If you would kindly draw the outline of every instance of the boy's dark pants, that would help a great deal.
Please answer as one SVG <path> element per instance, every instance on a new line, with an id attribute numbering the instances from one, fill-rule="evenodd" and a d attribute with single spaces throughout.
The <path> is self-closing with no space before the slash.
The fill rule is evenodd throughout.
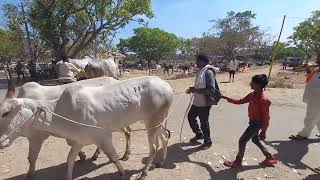
<path id="1" fill-rule="evenodd" d="M 267 158 L 271 158 L 272 156 L 259 140 L 259 131 L 261 128 L 261 124 L 256 122 L 250 122 L 248 127 L 239 140 L 239 150 L 238 154 L 236 158 L 236 162 L 241 163 L 244 156 L 246 146 L 247 142 L 251 139 L 253 143 L 257 145 L 262 152 Z"/>
<path id="2" fill-rule="evenodd" d="M 201 107 L 199 107 L 192 105 L 188 114 L 188 119 L 190 126 L 192 130 L 196 135 L 197 137 L 201 137 L 203 136 L 205 144 L 206 143 L 211 143 L 212 141 L 210 135 L 209 117 L 209 113 L 211 108 L 211 106 Z M 198 117 L 199 117 L 201 126 L 201 131 L 200 129 L 196 119 Z"/>

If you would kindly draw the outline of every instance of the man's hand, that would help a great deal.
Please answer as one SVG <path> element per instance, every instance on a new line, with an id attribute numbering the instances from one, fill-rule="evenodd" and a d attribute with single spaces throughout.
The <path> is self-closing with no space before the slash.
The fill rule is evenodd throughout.
<path id="1" fill-rule="evenodd" d="M 260 140 L 265 140 L 266 138 L 266 132 L 260 132 L 259 136 Z"/>
<path id="2" fill-rule="evenodd" d="M 186 91 L 187 94 L 194 93 L 195 93 L 195 88 L 193 87 L 189 87 Z"/>

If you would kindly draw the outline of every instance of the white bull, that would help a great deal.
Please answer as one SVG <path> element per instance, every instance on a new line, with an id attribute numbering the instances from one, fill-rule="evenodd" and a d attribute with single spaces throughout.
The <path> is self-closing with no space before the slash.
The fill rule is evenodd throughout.
<path id="1" fill-rule="evenodd" d="M 86 71 L 87 78 L 94 78 L 104 76 L 114 77 L 114 78 L 118 79 L 119 70 L 118 65 L 113 58 L 110 58 L 106 59 L 100 59 L 89 61 L 85 68 L 85 73 Z"/>
<path id="2" fill-rule="evenodd" d="M 17 137 L 24 136 L 39 142 L 34 142 L 30 141 L 30 147 L 41 146 L 43 139 L 46 139 L 48 135 L 43 135 L 41 132 L 45 131 L 54 136 L 69 139 L 69 144 L 73 146 L 67 158 L 68 166 L 67 180 L 71 180 L 74 163 L 77 154 L 84 145 L 95 144 L 103 150 L 104 152 L 117 167 L 121 175 L 124 175 L 124 169 L 120 163 L 112 143 L 112 132 L 120 130 L 140 120 L 144 121 L 145 125 L 148 130 L 148 136 L 150 152 L 149 159 L 142 172 L 141 179 L 146 176 L 159 145 L 158 139 L 161 138 L 163 149 L 160 165 L 163 165 L 167 152 L 167 140 L 169 135 L 160 124 L 165 120 L 172 102 L 173 96 L 173 91 L 169 84 L 157 77 L 144 77 L 120 82 L 110 85 L 95 87 L 78 87 L 74 86 L 66 89 L 58 100 L 48 100 L 38 101 L 27 98 L 14 98 L 14 88 L 8 88 L 7 96 L 0 109 L 1 120 L 0 139 L 0 148 L 8 147 Z M 72 122 L 56 117 L 52 117 L 49 113 L 46 117 L 41 114 L 40 119 L 31 118 L 39 106 L 45 106 L 56 113 L 76 121 Z M 36 162 L 38 151 L 36 156 L 31 156 L 32 160 Z M 30 165 L 30 169 L 35 168 Z"/>
<path id="3" fill-rule="evenodd" d="M 83 59 L 69 59 L 69 62 L 76 66 L 77 67 L 81 69 L 84 69 L 87 64 L 93 60 L 93 59 L 87 56 Z"/>
<path id="4" fill-rule="evenodd" d="M 105 59 L 105 58 L 92 59 L 92 58 L 86 56 L 84 59 L 71 59 L 68 61 L 77 67 L 85 70 L 86 77 L 90 79 L 93 78 L 104 76 L 113 77 L 113 78 L 118 79 L 119 71 L 119 69 L 117 61 L 114 56 L 109 56 L 109 57 Z"/>
<path id="5" fill-rule="evenodd" d="M 56 99 L 60 97 L 64 89 L 67 87 L 80 85 L 88 87 L 95 87 L 118 82 L 119 81 L 115 79 L 110 77 L 100 77 L 98 78 L 90 79 L 76 82 L 68 84 L 57 86 L 43 86 L 35 82 L 30 82 L 25 84 L 20 88 L 19 93 L 17 97 L 20 98 L 29 98 L 37 100 L 51 100 Z M 131 129 L 132 128 L 128 127 L 124 129 L 123 129 L 126 139 L 126 148 L 124 156 L 121 159 L 125 161 L 129 159 L 130 151 L 131 140 L 130 139 L 131 133 Z M 100 154 L 99 148 L 98 147 L 91 159 L 96 160 L 97 159 L 99 154 Z M 79 155 L 80 159 L 83 160 L 87 157 L 84 154 L 84 152 L 80 152 Z M 30 162 L 31 165 L 34 162 Z"/>

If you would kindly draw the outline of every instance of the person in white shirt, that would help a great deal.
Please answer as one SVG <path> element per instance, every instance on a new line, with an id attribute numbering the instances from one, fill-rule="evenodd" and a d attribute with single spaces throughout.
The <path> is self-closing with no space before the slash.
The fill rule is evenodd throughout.
<path id="1" fill-rule="evenodd" d="M 69 57 L 65 56 L 64 58 L 63 56 L 62 62 L 57 63 L 58 67 L 58 70 L 59 78 L 69 78 L 75 81 L 76 81 L 76 79 L 74 75 L 74 73 L 78 74 L 80 71 L 81 70 L 76 67 L 76 66 L 69 62 Z"/>
<path id="2" fill-rule="evenodd" d="M 313 71 L 313 73 L 308 81 L 307 81 L 303 97 L 303 103 L 304 101 L 307 105 L 307 109 L 306 114 L 304 121 L 304 126 L 300 132 L 296 135 L 291 135 L 289 138 L 293 140 L 305 140 L 309 138 L 315 126 L 316 126 L 319 132 L 320 132 L 320 113 L 319 109 L 320 103 L 320 63 L 319 59 L 316 63 L 318 64 L 318 68 Z"/>
<path id="3" fill-rule="evenodd" d="M 230 61 L 228 66 L 229 70 L 229 82 L 231 82 L 231 78 L 232 78 L 232 82 L 234 82 L 235 73 L 236 73 L 239 63 L 238 62 L 236 59 L 234 59 Z"/>

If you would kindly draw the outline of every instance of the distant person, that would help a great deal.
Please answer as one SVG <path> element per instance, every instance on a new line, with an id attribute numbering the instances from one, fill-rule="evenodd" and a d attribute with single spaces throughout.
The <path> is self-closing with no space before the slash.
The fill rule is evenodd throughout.
<path id="1" fill-rule="evenodd" d="M 234 82 L 235 76 L 235 74 L 238 68 L 239 64 L 237 60 L 235 59 L 234 59 L 230 61 L 228 66 L 229 70 L 229 81 L 230 83 L 232 79 L 232 82 Z"/>
<path id="2" fill-rule="evenodd" d="M 193 143 L 197 142 L 197 140 L 203 139 L 204 143 L 202 144 L 202 148 L 205 149 L 212 147 L 212 142 L 210 134 L 209 117 L 210 110 L 212 105 L 216 105 L 220 99 L 220 93 L 218 85 L 215 78 L 215 72 L 213 68 L 209 63 L 209 60 L 207 56 L 203 54 L 198 54 L 196 60 L 196 64 L 199 70 L 198 74 L 195 81 L 195 85 L 187 90 L 186 93 L 193 93 L 194 95 L 193 104 L 190 109 L 188 114 L 188 118 L 189 124 L 192 130 L 195 134 L 194 138 L 190 139 L 190 142 Z M 198 116 L 200 120 L 201 130 L 196 119 Z"/>
<path id="3" fill-rule="evenodd" d="M 30 61 L 28 65 L 29 72 L 31 77 L 31 81 L 37 81 L 38 80 L 37 73 L 37 68 L 35 62 L 31 61 Z"/>
<path id="4" fill-rule="evenodd" d="M 16 68 L 18 79 L 16 80 L 20 81 L 20 77 L 22 74 L 23 79 L 25 79 L 24 71 L 24 67 L 22 63 L 19 61 L 16 66 Z"/>
<path id="5" fill-rule="evenodd" d="M 287 63 L 288 65 L 287 58 L 284 58 L 283 63 L 282 61 L 283 69 L 284 70 L 288 69 L 287 68 Z"/>
<path id="6" fill-rule="evenodd" d="M 267 158 L 259 164 L 269 166 L 277 163 L 277 160 L 273 156 L 263 145 L 260 141 L 260 139 L 266 139 L 266 134 L 270 119 L 269 110 L 271 103 L 264 93 L 263 89 L 267 86 L 268 82 L 268 77 L 264 74 L 260 74 L 262 75 L 257 75 L 253 76 L 250 86 L 254 91 L 242 99 L 238 100 L 233 99 L 223 96 L 222 97 L 231 103 L 236 104 L 242 104 L 249 103 L 249 109 L 248 107 L 249 115 L 249 125 L 239 140 L 239 148 L 238 153 L 234 161 L 225 161 L 224 164 L 225 166 L 233 168 L 241 167 L 246 147 L 247 142 L 251 139 L 253 143 L 257 145 L 258 147 Z"/>
<path id="7" fill-rule="evenodd" d="M 64 56 L 62 59 L 62 63 L 61 61 L 57 63 L 58 69 L 59 78 L 68 78 L 73 81 L 76 81 L 76 79 L 74 75 L 75 72 L 76 74 L 80 73 L 80 68 L 79 70 L 76 66 L 69 62 L 69 58 L 68 56 Z"/>
<path id="8" fill-rule="evenodd" d="M 293 140 L 304 140 L 308 139 L 311 134 L 311 133 L 315 126 L 317 126 L 317 127 L 320 132 L 320 113 L 319 109 L 320 105 L 320 59 L 316 62 L 319 66 L 309 74 L 306 80 L 306 85 L 303 97 L 303 101 L 307 104 L 307 110 L 306 115 L 304 121 L 304 128 L 296 135 L 291 135 L 289 138 Z"/>

